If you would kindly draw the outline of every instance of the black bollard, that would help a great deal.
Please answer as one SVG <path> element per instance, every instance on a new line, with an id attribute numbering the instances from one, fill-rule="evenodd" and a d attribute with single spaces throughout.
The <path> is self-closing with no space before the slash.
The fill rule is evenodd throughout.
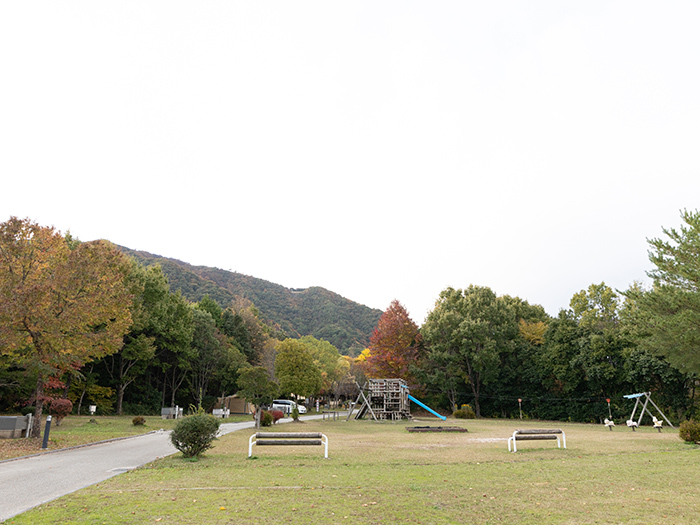
<path id="1" fill-rule="evenodd" d="M 46 449 L 48 447 L 48 443 L 52 416 L 48 415 L 46 419 L 46 423 L 45 428 L 43 440 L 42 449 Z"/>

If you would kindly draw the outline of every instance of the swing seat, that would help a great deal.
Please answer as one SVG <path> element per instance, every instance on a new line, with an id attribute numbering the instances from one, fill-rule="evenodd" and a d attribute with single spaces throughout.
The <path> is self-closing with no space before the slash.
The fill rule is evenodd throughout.
<path id="1" fill-rule="evenodd" d="M 605 418 L 604 423 L 604 425 L 610 429 L 611 432 L 612 430 L 612 429 L 615 425 L 614 421 Z"/>

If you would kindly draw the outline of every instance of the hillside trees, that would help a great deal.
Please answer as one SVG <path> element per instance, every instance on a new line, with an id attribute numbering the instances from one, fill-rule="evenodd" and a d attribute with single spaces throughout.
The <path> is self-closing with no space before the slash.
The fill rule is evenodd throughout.
<path id="1" fill-rule="evenodd" d="M 38 438 L 44 399 L 44 386 L 49 378 L 71 368 L 79 368 L 88 360 L 114 352 L 120 347 L 122 338 L 130 323 L 130 295 L 123 281 L 128 271 L 128 260 L 110 244 L 103 241 L 80 243 L 63 237 L 51 227 L 43 227 L 27 219 L 22 220 L 14 217 L 0 225 L 0 351 L 10 356 L 14 363 L 36 374 L 36 417 L 32 435 Z"/>
<path id="2" fill-rule="evenodd" d="M 419 357 L 419 348 L 421 341 L 421 335 L 418 327 L 411 319 L 407 311 L 398 300 L 393 300 L 380 318 L 377 326 L 374 330 L 370 339 L 369 354 L 365 361 L 366 370 L 372 377 L 389 378 L 402 378 L 413 388 L 418 387 L 418 382 L 409 368 L 415 364 Z"/>

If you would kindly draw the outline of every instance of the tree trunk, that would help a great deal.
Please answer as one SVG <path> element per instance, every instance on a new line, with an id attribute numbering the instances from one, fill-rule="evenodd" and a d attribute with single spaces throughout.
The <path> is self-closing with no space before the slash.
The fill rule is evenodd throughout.
<path id="1" fill-rule="evenodd" d="M 40 375 L 37 380 L 37 384 L 35 392 L 35 411 L 31 433 L 31 437 L 37 438 L 41 438 L 41 420 L 43 413 L 43 407 L 44 385 L 43 377 Z"/>
<path id="2" fill-rule="evenodd" d="M 123 400 L 125 389 L 127 385 L 120 383 L 117 387 L 117 401 L 116 414 L 121 417 L 122 413 Z"/>
<path id="3" fill-rule="evenodd" d="M 86 391 L 87 387 L 87 383 L 85 383 L 81 394 L 79 400 L 77 410 L 77 415 L 81 416 L 81 410 L 82 404 Z"/>
<path id="4" fill-rule="evenodd" d="M 474 409 L 476 418 L 481 418 L 480 409 L 480 405 L 479 401 L 480 397 L 480 391 L 478 383 L 474 382 L 471 382 L 472 391 L 474 395 Z"/>

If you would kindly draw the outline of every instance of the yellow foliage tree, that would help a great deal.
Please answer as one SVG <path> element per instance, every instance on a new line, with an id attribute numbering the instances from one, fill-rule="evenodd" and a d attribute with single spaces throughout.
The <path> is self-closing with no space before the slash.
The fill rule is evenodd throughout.
<path id="1" fill-rule="evenodd" d="M 39 437 L 44 398 L 44 386 L 48 379 L 66 370 L 81 368 L 86 361 L 104 356 L 119 349 L 131 322 L 129 307 L 131 298 L 123 282 L 129 266 L 128 259 L 112 245 L 104 241 L 80 243 L 68 236 L 64 237 L 52 227 L 43 227 L 29 220 L 13 217 L 0 225 L 0 352 L 8 356 L 13 363 L 37 374 L 35 422 L 31 435 Z"/>

